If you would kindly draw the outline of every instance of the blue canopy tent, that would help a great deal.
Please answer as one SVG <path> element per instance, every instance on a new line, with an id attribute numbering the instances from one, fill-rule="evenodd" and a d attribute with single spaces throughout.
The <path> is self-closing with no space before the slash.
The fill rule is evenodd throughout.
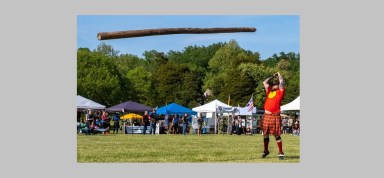
<path id="1" fill-rule="evenodd" d="M 182 114 L 187 113 L 189 115 L 195 115 L 198 113 L 188 108 L 182 106 L 175 103 L 172 103 L 165 106 L 158 108 L 156 112 L 158 114 L 162 114 L 166 115 L 175 114 L 184 115 Z"/>
<path id="2" fill-rule="evenodd" d="M 194 111 L 188 108 L 182 106 L 175 103 L 172 103 L 165 106 L 161 107 L 156 110 L 156 113 L 160 115 L 163 114 L 167 116 L 165 117 L 166 123 L 164 123 L 168 126 L 169 125 L 168 120 L 168 119 L 167 115 L 175 114 L 179 114 L 180 116 L 186 113 L 191 116 L 192 115 L 197 115 L 197 112 Z M 188 122 L 192 122 L 192 118 L 190 117 L 186 120 L 188 120 Z"/>

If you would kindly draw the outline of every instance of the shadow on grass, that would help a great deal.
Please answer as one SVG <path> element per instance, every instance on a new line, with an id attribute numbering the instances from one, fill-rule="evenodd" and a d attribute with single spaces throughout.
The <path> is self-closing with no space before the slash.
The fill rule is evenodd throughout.
<path id="1" fill-rule="evenodd" d="M 298 159 L 299 161 L 300 157 L 301 156 L 284 156 L 285 159 Z"/>
<path id="2" fill-rule="evenodd" d="M 281 161 L 278 159 L 278 156 L 272 156 L 270 155 L 265 158 L 262 158 L 261 155 L 259 156 L 253 156 L 251 159 L 256 161 L 258 163 L 264 163 L 262 162 L 268 163 L 272 163 L 276 162 L 277 163 Z M 282 161 L 288 161 L 289 164 L 291 160 L 293 162 L 291 163 L 296 163 L 297 161 L 300 162 L 300 157 L 299 155 L 289 156 L 285 155 L 283 160 Z"/>

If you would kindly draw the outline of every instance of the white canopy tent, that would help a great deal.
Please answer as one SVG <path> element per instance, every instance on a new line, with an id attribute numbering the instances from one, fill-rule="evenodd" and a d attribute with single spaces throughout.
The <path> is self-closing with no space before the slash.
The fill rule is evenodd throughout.
<path id="1" fill-rule="evenodd" d="M 219 109 L 219 107 L 226 108 L 224 109 L 229 108 L 233 108 L 233 107 L 222 102 L 216 99 L 216 100 L 211 101 L 211 102 L 204 105 L 198 107 L 192 108 L 193 111 L 200 112 L 217 112 Z"/>
<path id="2" fill-rule="evenodd" d="M 91 100 L 83 97 L 79 95 L 77 95 L 77 108 L 80 109 L 103 109 L 107 108 L 105 106 Z"/>
<path id="3" fill-rule="evenodd" d="M 207 113 L 207 116 L 212 114 L 212 118 L 214 118 L 215 124 L 215 134 L 217 130 L 217 113 L 234 113 L 236 112 L 236 108 L 226 104 L 216 99 L 216 100 L 211 101 L 211 102 L 204 105 L 197 107 L 191 109 L 199 113 Z M 208 114 L 209 113 L 211 114 Z"/>
<path id="4" fill-rule="evenodd" d="M 299 95 L 296 99 L 289 103 L 285 105 L 281 106 L 281 111 L 294 110 L 300 110 L 300 97 Z"/>
<path id="5" fill-rule="evenodd" d="M 246 115 L 250 116 L 254 114 L 256 114 L 256 112 L 257 108 L 255 107 L 253 107 L 252 111 L 248 111 L 248 107 L 243 107 L 242 109 L 240 106 L 235 114 L 236 115 Z"/>

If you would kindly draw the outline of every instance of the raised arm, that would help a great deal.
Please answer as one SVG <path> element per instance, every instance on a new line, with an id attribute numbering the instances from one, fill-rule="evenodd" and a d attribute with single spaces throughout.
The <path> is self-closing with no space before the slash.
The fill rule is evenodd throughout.
<path id="1" fill-rule="evenodd" d="M 275 74 L 274 74 L 266 79 L 263 83 L 263 84 L 265 88 L 266 91 L 269 87 L 269 86 L 268 82 L 274 77 L 278 75 L 276 72 Z"/>
<path id="2" fill-rule="evenodd" d="M 263 83 L 265 89 L 266 91 L 269 87 L 269 83 L 268 85 L 269 80 L 270 80 L 274 77 L 272 76 L 271 76 L 267 78 Z"/>
<path id="3" fill-rule="evenodd" d="M 280 73 L 278 71 L 277 75 L 278 73 L 279 83 L 279 87 L 280 89 L 284 89 L 284 80 Z"/>

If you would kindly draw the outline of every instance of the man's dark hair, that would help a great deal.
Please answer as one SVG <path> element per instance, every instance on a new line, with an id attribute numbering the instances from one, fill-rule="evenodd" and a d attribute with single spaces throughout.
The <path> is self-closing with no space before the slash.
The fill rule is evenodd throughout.
<path id="1" fill-rule="evenodd" d="M 275 78 L 271 80 L 270 79 L 269 85 L 271 86 L 275 85 L 279 85 L 280 83 L 281 82 L 277 79 Z"/>

